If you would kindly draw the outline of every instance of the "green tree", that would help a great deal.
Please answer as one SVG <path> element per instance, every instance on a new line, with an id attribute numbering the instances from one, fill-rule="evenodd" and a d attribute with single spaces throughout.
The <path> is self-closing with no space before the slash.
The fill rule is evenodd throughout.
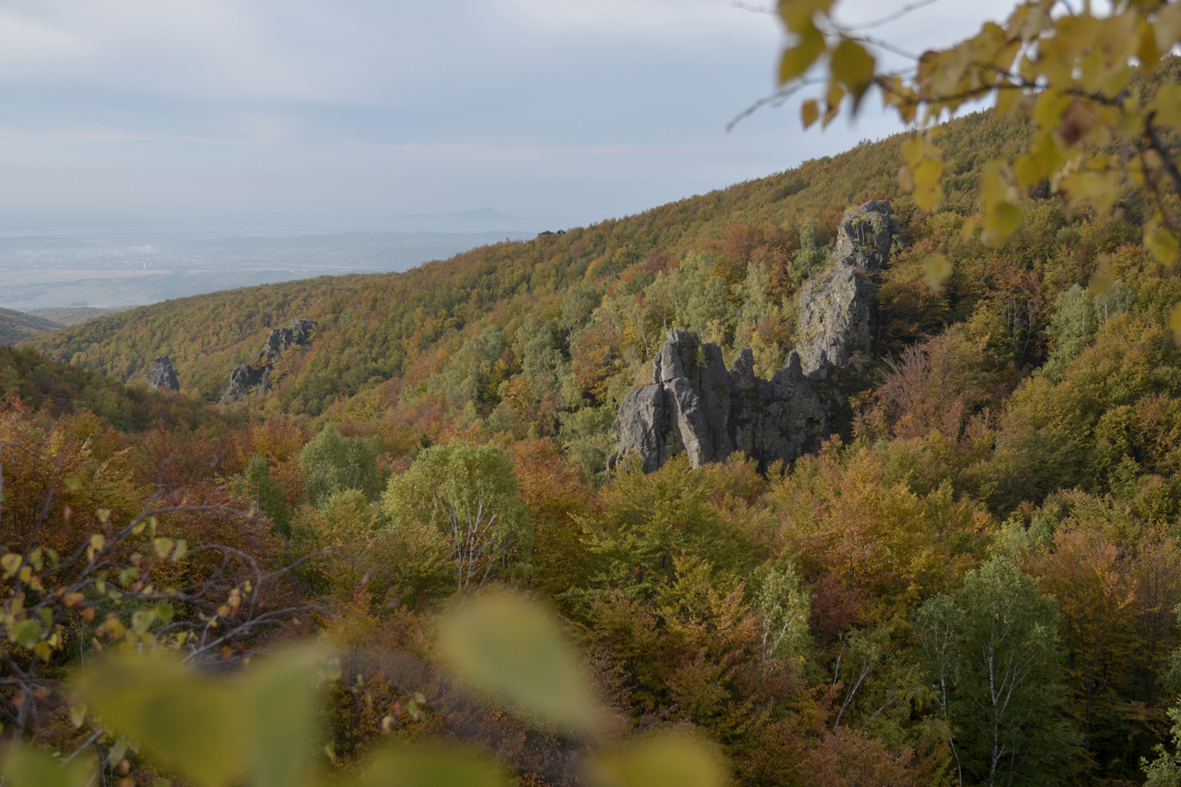
<path id="1" fill-rule="evenodd" d="M 250 459 L 236 485 L 235 491 L 252 502 L 254 508 L 266 515 L 281 533 L 289 536 L 291 515 L 284 490 L 272 477 L 265 457 L 257 455 Z"/>
<path id="2" fill-rule="evenodd" d="M 477 589 L 493 577 L 522 571 L 526 568 L 532 537 L 531 516 L 522 504 L 511 458 L 498 446 L 456 440 L 446 444 L 434 446 L 421 452 L 409 470 L 391 478 L 382 503 L 395 528 L 433 527 L 448 540 L 455 563 L 454 570 L 457 590 Z"/>
<path id="3" fill-rule="evenodd" d="M 960 783 L 1003 784 L 1049 784 L 1067 780 L 1061 769 L 1076 747 L 1075 736 L 1063 722 L 1060 656 L 1058 650 L 1059 612 L 1053 599 L 1039 595 L 1035 582 L 1019 570 L 1008 558 L 998 555 L 968 574 L 960 591 L 928 600 L 917 612 L 918 636 L 940 704 L 940 711 L 952 728 L 951 744 Z"/>
<path id="4" fill-rule="evenodd" d="M 347 490 L 361 491 L 368 499 L 375 499 L 382 489 L 383 473 L 377 464 L 377 451 L 365 439 L 343 437 L 334 424 L 329 424 L 305 446 L 300 455 L 299 466 L 304 475 L 308 497 L 313 505 L 319 506 L 335 493 Z"/>

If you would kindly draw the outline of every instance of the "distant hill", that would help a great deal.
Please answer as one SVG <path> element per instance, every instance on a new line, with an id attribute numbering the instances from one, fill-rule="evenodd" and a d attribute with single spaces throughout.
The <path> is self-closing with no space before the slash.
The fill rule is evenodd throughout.
<path id="1" fill-rule="evenodd" d="M 256 358 L 269 330 L 303 317 L 319 322 L 313 341 L 284 355 L 269 379 L 269 391 L 260 408 L 294 414 L 352 413 L 368 419 L 401 407 L 461 414 L 464 424 L 479 419 L 495 430 L 524 429 L 603 443 L 622 398 L 633 383 L 649 374 L 650 359 L 670 327 L 687 327 L 720 344 L 729 359 L 740 347 L 753 347 L 761 375 L 769 378 L 795 340 L 798 293 L 809 275 L 825 267 L 843 212 L 868 200 L 890 199 L 906 237 L 879 284 L 876 358 L 895 357 L 922 335 L 938 335 L 956 323 L 1013 382 L 1045 361 L 1052 343 L 1049 320 L 1057 297 L 1075 285 L 1086 287 L 1101 264 L 1130 265 L 1139 244 L 1151 207 L 1136 198 L 1122 198 L 1109 216 L 1097 216 L 1084 205 L 1067 214 L 1060 198 L 1038 188 L 1022 203 L 1027 221 L 1005 248 L 990 250 L 979 242 L 977 186 L 987 163 L 1024 143 L 1029 128 L 1021 119 L 982 112 L 948 122 L 940 138 L 946 172 L 942 205 L 934 214 L 920 211 L 898 185 L 903 134 L 805 163 L 797 168 L 583 228 L 485 246 L 402 273 L 336 276 L 237 289 L 152 304 L 66 328 L 29 342 L 52 359 L 134 382 L 143 379 L 157 355 L 169 355 L 184 391 L 211 403 L 218 401 L 236 364 Z M 928 287 L 925 261 L 935 253 L 953 260 L 953 273 L 937 293 Z M 1148 280 L 1135 284 L 1137 303 L 1155 310 L 1172 294 Z"/>
<path id="2" fill-rule="evenodd" d="M 66 325 L 46 317 L 0 308 L 0 346 L 11 345 L 60 328 Z"/>
<path id="3" fill-rule="evenodd" d="M 919 213 L 897 184 L 901 136 L 861 145 L 841 155 L 808 161 L 796 169 L 557 235 L 488 245 L 402 273 L 336 276 L 236 289 L 158 303 L 76 325 L 33 342 L 51 358 L 126 380 L 142 379 L 157 355 L 169 354 L 183 389 L 213 402 L 219 398 L 235 365 L 256 355 L 269 330 L 304 316 L 320 322 L 313 345 L 284 359 L 284 372 L 274 380 L 267 407 L 318 415 L 335 402 L 397 379 L 422 382 L 452 359 L 466 339 L 496 325 L 510 344 L 518 323 L 530 313 L 536 321 L 562 321 L 563 300 L 572 289 L 585 288 L 591 307 L 561 329 L 564 354 L 586 325 L 594 306 L 609 295 L 616 311 L 637 307 L 622 302 L 643 293 L 657 275 L 667 276 L 687 253 L 711 254 L 731 291 L 741 288 L 748 263 L 757 261 L 768 268 L 775 301 L 791 301 L 800 283 L 788 270 L 794 254 L 821 260 L 845 209 L 868 199 L 892 199 L 910 243 L 955 225 L 976 212 L 976 188 L 983 166 L 1005 146 L 1017 146 L 1027 133 L 1021 121 L 982 113 L 948 123 L 942 141 L 947 169 L 944 208 L 931 216 Z M 630 362 L 639 370 L 663 332 L 661 309 L 644 301 L 648 316 L 614 317 Z M 960 308 L 969 312 L 986 291 L 972 283 Z M 770 330 L 765 341 L 790 340 L 790 318 L 784 317 L 783 337 Z M 922 281 L 922 265 L 905 273 Z M 1004 254 L 1021 253 L 1019 238 Z M 995 256 L 977 245 L 977 255 Z M 494 388 L 484 398 L 496 400 Z"/>
<path id="4" fill-rule="evenodd" d="M 95 307 L 61 307 L 33 309 L 28 313 L 47 321 L 57 323 L 56 327 L 73 326 L 101 317 L 124 311 L 132 307 L 122 307 L 99 308 Z"/>

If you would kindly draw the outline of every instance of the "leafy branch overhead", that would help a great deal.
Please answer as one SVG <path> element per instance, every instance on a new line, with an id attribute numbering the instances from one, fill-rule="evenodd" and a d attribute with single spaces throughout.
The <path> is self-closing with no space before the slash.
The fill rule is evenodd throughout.
<path id="1" fill-rule="evenodd" d="M 1109 212 L 1119 193 L 1130 185 L 1152 201 L 1156 212 L 1144 229 L 1144 243 L 1158 261 L 1171 266 L 1177 254 L 1181 232 L 1176 199 L 1181 190 L 1178 137 L 1181 126 L 1181 84 L 1151 78 L 1169 63 L 1166 56 L 1181 40 L 1181 2 L 1122 0 L 1105 14 L 1094 12 L 1089 1 L 1079 10 L 1064 0 L 1032 0 L 1019 4 L 1004 23 L 986 22 L 976 35 L 945 49 L 909 54 L 868 32 L 874 25 L 847 25 L 835 17 L 836 0 L 781 0 L 777 9 L 790 37 L 778 70 L 782 96 L 813 83 L 826 85 L 821 96 L 804 100 L 801 112 L 805 128 L 820 120 L 825 127 L 843 110 L 855 115 L 868 91 L 876 85 L 886 107 L 895 110 L 902 122 L 917 124 L 916 136 L 902 145 L 905 162 L 898 179 L 922 210 L 934 211 L 941 203 L 944 168 L 938 143 L 941 120 L 973 102 L 993 101 L 999 113 L 1024 115 L 1032 130 L 1023 148 L 994 160 L 981 179 L 982 242 L 993 247 L 1003 244 L 1022 223 L 1021 197 L 1044 183 L 1064 198 L 1069 209 L 1086 200 L 1101 214 Z M 880 64 L 883 50 L 909 59 L 905 70 L 889 71 Z"/>

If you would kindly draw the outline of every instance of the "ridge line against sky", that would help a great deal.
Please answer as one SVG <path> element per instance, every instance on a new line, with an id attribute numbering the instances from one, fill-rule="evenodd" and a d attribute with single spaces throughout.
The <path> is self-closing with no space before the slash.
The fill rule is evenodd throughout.
<path id="1" fill-rule="evenodd" d="M 128 214 L 332 216 L 336 227 L 372 226 L 383 214 L 444 214 L 487 208 L 565 226 L 598 222 L 778 171 L 902 129 L 873 106 L 850 128 L 840 121 L 825 132 L 801 131 L 796 105 L 759 111 L 727 135 L 725 125 L 750 103 L 769 93 L 782 34 L 777 19 L 718 0 L 456 0 L 447 4 L 370 0 L 88 0 L 0 0 L 0 152 L 6 184 L 0 210 Z M 875 32 L 917 50 L 972 34 L 984 20 L 1006 17 L 1011 0 L 943 0 Z M 848 19 L 876 18 L 904 3 L 849 0 L 840 5 Z"/>

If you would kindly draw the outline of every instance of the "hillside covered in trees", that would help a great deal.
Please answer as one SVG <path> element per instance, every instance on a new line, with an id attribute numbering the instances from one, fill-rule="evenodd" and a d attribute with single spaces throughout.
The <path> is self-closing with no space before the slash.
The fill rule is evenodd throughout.
<path id="1" fill-rule="evenodd" d="M 901 137 L 873 143 L 777 175 L 560 235 L 488 246 L 402 274 L 336 277 L 223 292 L 121 312 L 42 336 L 0 357 L 3 508 L 5 626 L 21 625 L 0 685 L 3 724 L 59 748 L 90 730 L 48 692 L 30 715 L 28 698 L 65 674 L 79 649 L 160 644 L 227 667 L 270 642 L 327 631 L 342 648 L 319 734 L 328 770 L 352 764 L 383 741 L 463 740 L 498 759 L 512 784 L 585 784 L 576 763 L 594 742 L 560 734 L 462 693 L 440 670 L 435 617 L 455 599 L 507 585 L 555 607 L 580 653 L 616 736 L 694 729 L 722 753 L 738 785 L 1174 784 L 1181 652 L 1181 354 L 1167 317 L 1181 297 L 1181 278 L 1140 244 L 1153 208 L 1129 191 L 1104 215 L 1084 204 L 1070 212 L 1045 184 L 1023 199 L 1024 226 L 997 250 L 979 242 L 976 190 L 985 162 L 1024 143 L 1022 121 L 983 112 L 947 124 L 940 139 L 946 169 L 943 205 L 927 214 L 898 188 Z M 685 328 L 719 347 L 727 362 L 750 347 L 756 375 L 770 380 L 798 341 L 799 291 L 833 264 L 830 253 L 847 208 L 888 198 L 903 233 L 877 279 L 874 349 L 818 387 L 840 413 L 830 437 L 793 462 L 760 468 L 740 453 L 695 469 L 683 455 L 646 474 L 625 462 L 611 470 L 612 425 L 627 392 L 650 376 L 668 329 Z M 310 341 L 275 356 L 265 393 L 219 409 L 231 368 L 256 358 L 269 331 L 301 317 L 317 321 Z M 94 725 L 108 772 L 150 783 L 157 767 Z M 179 395 L 145 390 L 140 382 L 157 355 L 169 354 L 182 384 Z M 101 579 L 42 557 L 78 546 L 79 565 L 103 565 Z M 153 584 L 177 589 L 165 612 L 152 595 Z M 40 598 L 47 613 L 21 613 Z"/>

